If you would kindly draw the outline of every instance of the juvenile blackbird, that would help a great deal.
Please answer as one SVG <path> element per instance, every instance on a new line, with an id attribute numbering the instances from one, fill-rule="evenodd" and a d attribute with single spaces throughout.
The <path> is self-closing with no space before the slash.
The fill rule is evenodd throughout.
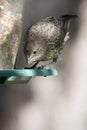
<path id="1" fill-rule="evenodd" d="M 77 18 L 77 15 L 64 15 L 57 18 L 53 17 L 47 17 L 32 25 L 31 25 L 25 33 L 24 38 L 24 53 L 26 58 L 26 62 L 29 68 L 32 63 L 34 65 L 30 68 L 35 68 L 40 61 L 45 61 L 52 60 L 52 62 L 56 62 L 60 55 L 65 45 L 65 43 L 69 37 L 69 26 L 72 19 Z"/>

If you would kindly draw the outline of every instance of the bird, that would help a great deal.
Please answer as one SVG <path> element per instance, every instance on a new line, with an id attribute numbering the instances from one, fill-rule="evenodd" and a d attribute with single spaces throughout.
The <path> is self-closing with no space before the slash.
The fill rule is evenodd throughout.
<path id="1" fill-rule="evenodd" d="M 25 57 L 27 66 L 24 68 L 36 68 L 36 67 L 39 63 L 39 62 L 43 61 L 47 61 L 51 60 L 51 63 L 55 62 L 56 63 L 60 56 L 67 40 L 68 40 L 69 36 L 69 30 L 70 24 L 72 20 L 78 17 L 77 15 L 67 14 L 63 15 L 58 17 L 57 18 L 52 16 L 44 18 L 40 20 L 34 24 L 33 24 L 26 30 L 23 41 L 23 50 Z M 43 68 L 44 68 L 44 66 L 40 66 Z"/>

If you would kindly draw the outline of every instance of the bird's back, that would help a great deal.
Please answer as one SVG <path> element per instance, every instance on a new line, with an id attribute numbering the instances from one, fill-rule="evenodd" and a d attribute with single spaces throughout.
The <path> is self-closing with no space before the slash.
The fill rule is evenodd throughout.
<path id="1" fill-rule="evenodd" d="M 48 43 L 47 52 L 44 59 L 45 59 L 49 60 L 53 58 L 53 60 L 57 60 L 57 59 L 60 55 L 65 45 L 65 44 L 67 41 L 69 37 L 69 26 L 72 19 L 77 18 L 77 15 L 64 15 L 57 18 L 57 19 L 53 17 L 49 17 L 46 19 L 44 20 L 47 21 L 48 21 L 54 24 L 55 28 L 53 38 L 49 40 L 51 41 L 49 42 Z"/>
<path id="2" fill-rule="evenodd" d="M 60 26 L 57 19 L 53 17 L 48 17 L 44 19 L 43 19 L 35 24 L 33 25 L 32 26 L 30 30 L 30 32 L 37 36 L 37 37 L 42 38 L 48 41 L 53 41 L 57 35 L 57 39 L 60 35 L 60 30 L 61 32 Z"/>

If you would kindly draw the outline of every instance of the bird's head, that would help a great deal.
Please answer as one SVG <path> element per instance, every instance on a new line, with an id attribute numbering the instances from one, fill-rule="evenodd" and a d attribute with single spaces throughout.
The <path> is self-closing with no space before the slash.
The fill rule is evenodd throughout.
<path id="1" fill-rule="evenodd" d="M 32 43 L 34 42 L 28 43 L 25 47 L 25 51 L 26 61 L 28 65 L 28 66 L 36 62 L 40 61 L 43 57 L 45 53 L 45 47 L 41 46 L 43 45 L 43 43 L 39 43 L 36 41 L 37 42 Z"/>

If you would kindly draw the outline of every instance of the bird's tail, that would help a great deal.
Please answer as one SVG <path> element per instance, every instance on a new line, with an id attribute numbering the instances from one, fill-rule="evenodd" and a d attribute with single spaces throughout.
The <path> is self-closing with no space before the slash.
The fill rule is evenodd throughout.
<path id="1" fill-rule="evenodd" d="M 60 16 L 60 19 L 64 20 L 67 21 L 65 20 L 70 20 L 74 19 L 78 17 L 77 15 L 64 15 Z"/>
<path id="2" fill-rule="evenodd" d="M 75 15 L 62 15 L 64 16 L 60 16 L 59 19 L 62 20 L 63 24 L 63 28 L 64 27 L 66 31 L 69 31 L 69 26 L 71 21 L 79 16 Z"/>

